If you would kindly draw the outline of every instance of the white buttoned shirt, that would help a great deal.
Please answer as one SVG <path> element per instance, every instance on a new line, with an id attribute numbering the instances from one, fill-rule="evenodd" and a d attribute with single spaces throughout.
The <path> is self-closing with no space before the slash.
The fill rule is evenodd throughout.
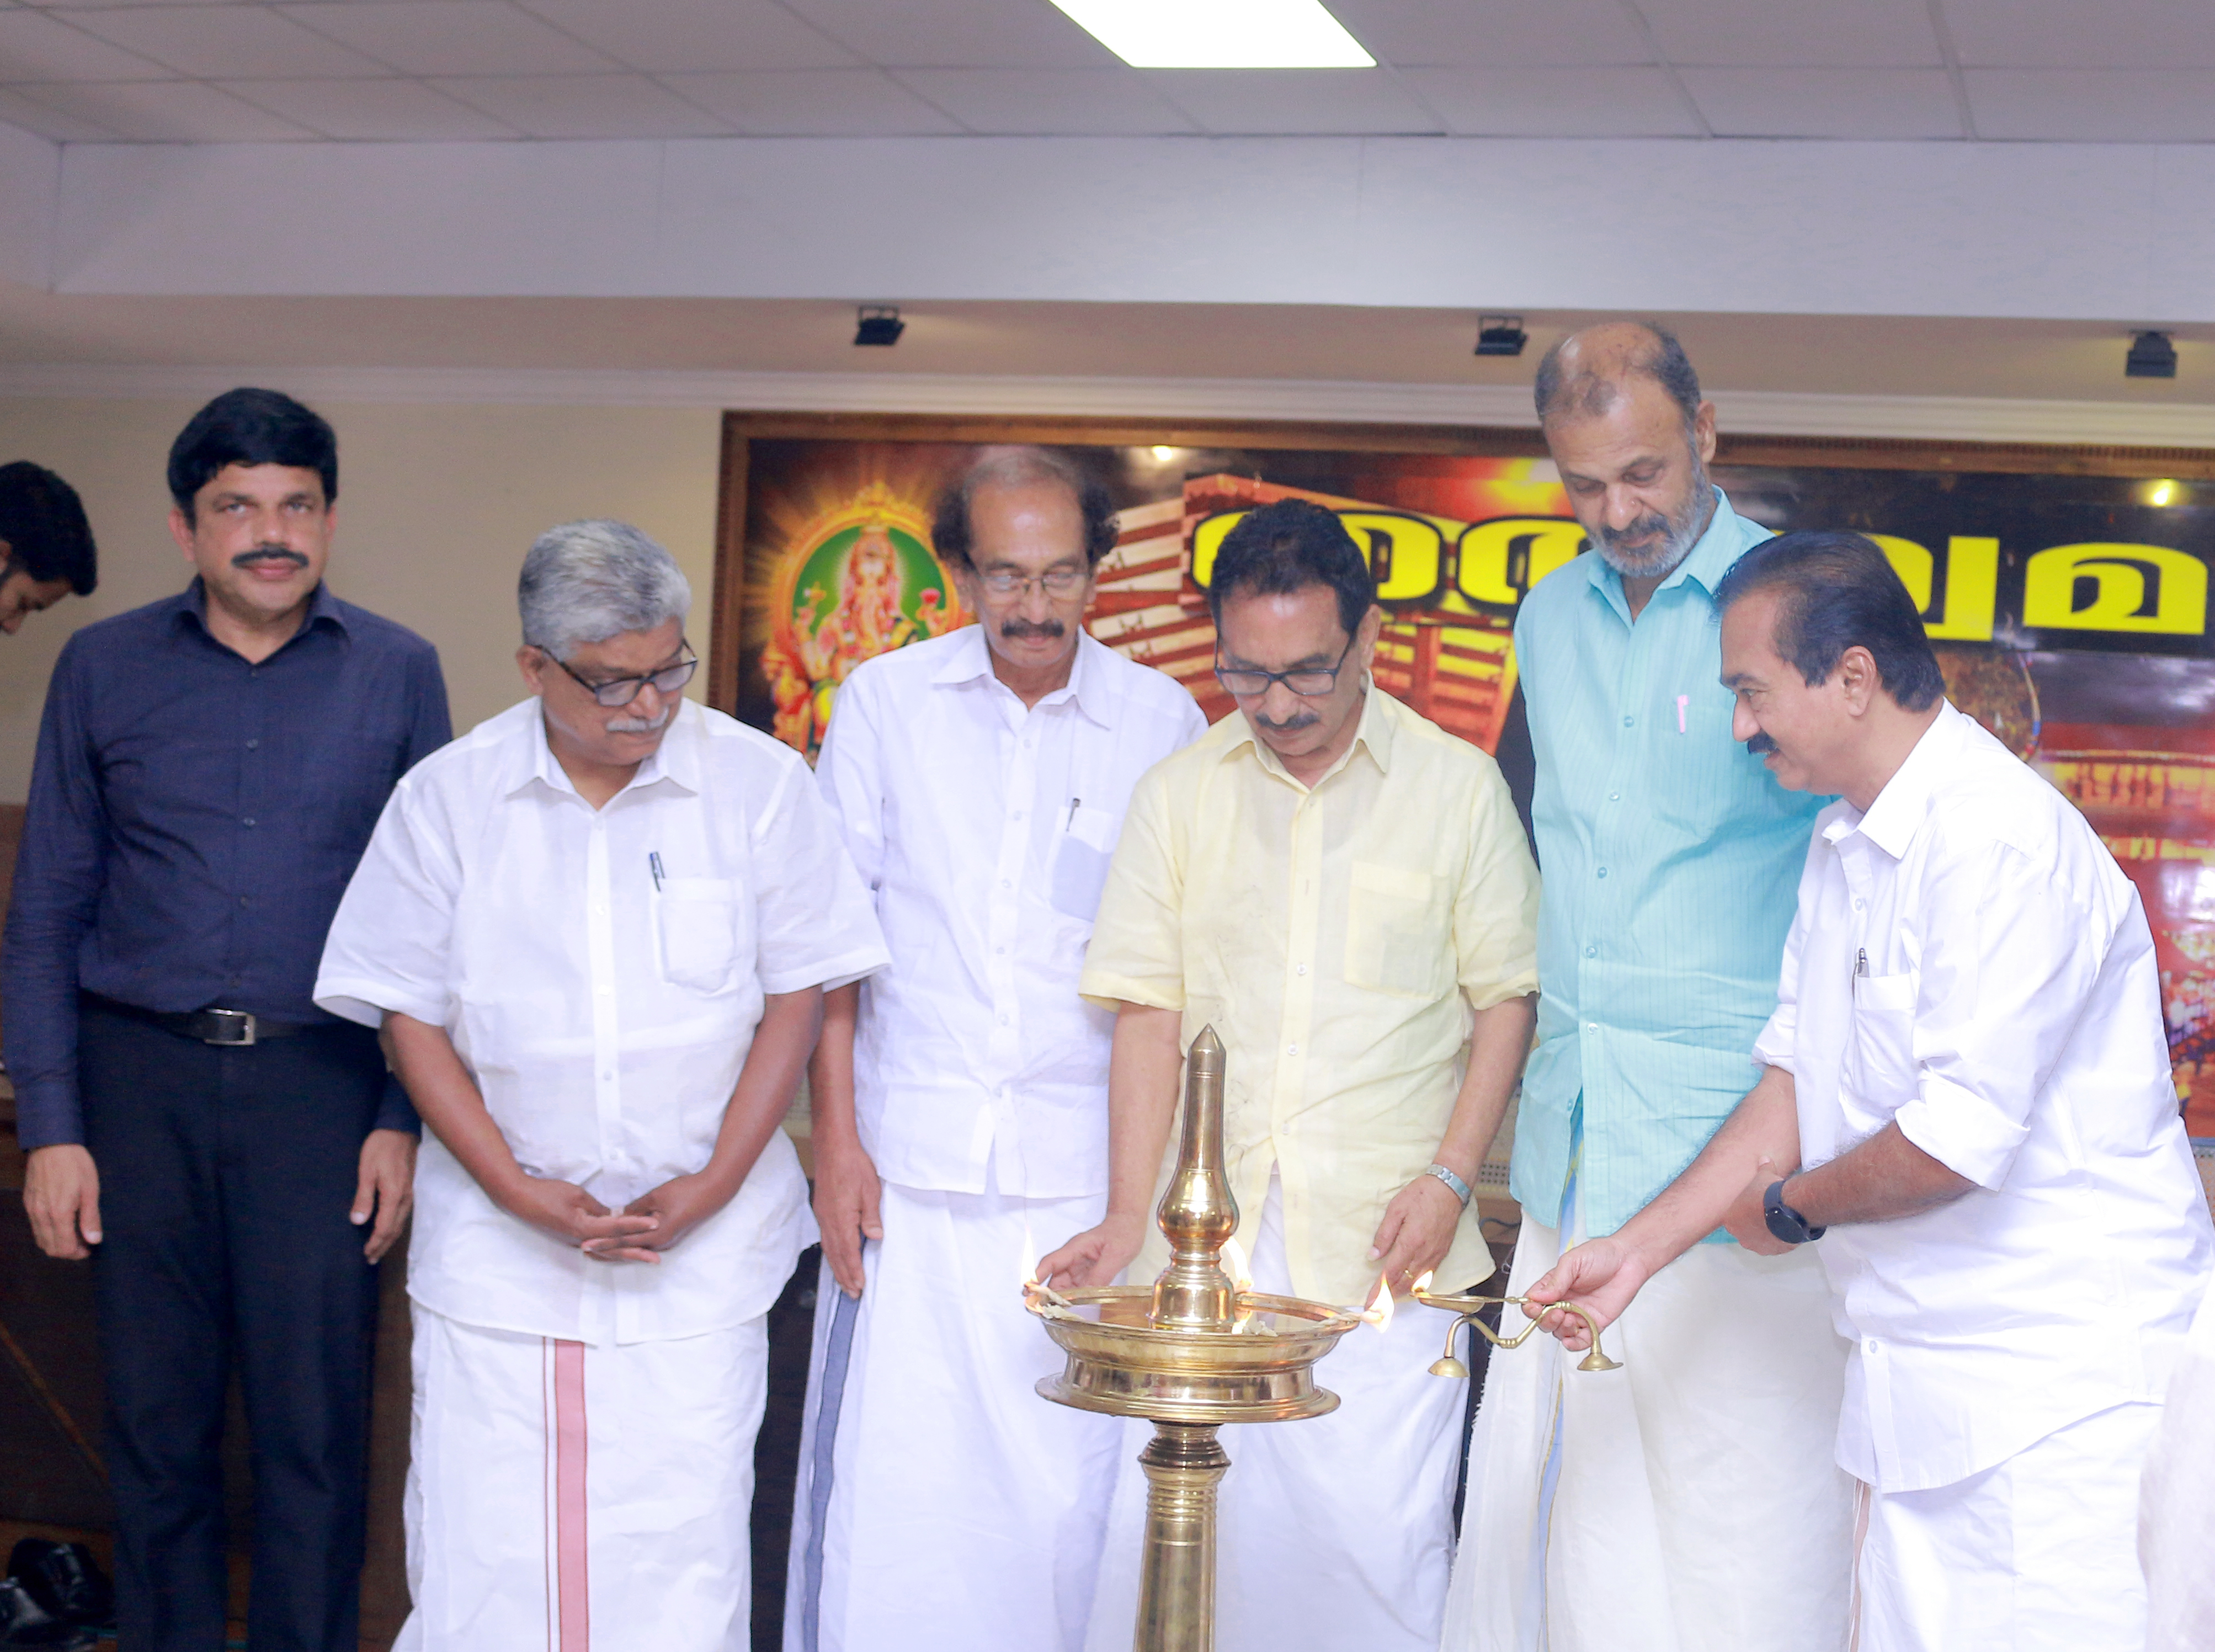
<path id="1" fill-rule="evenodd" d="M 1784 956 L 1778 1005 L 1756 1045 L 1755 1059 L 1794 1073 L 1803 1164 L 1820 1165 L 1892 1122 L 1915 1145 L 1976 1186 L 1946 1206 L 1893 1221 L 1834 1226 L 1816 1244 L 1833 1290 L 1838 1330 L 1853 1345 L 1838 1443 L 1839 1465 L 1882 1491 L 1931 1489 L 1983 1471 L 2065 1425 L 2127 1401 L 2158 1400 L 2208 1278 L 2215 1243 L 2171 1080 L 2151 933 L 2136 890 L 2076 808 L 1975 722 L 1948 704 L 1864 815 L 1841 800 L 1819 815 Z"/>
<path id="2" fill-rule="evenodd" d="M 332 925 L 314 996 L 328 1010 L 373 1026 L 390 1010 L 445 1029 L 518 1163 L 532 1175 L 577 1182 L 611 1208 L 707 1164 L 768 995 L 850 980 L 886 961 L 876 920 L 801 759 L 788 747 L 719 713 L 681 701 L 671 731 L 623 789 L 597 811 L 580 796 L 549 748 L 535 698 L 491 719 L 414 768 L 394 791 Z M 499 1209 L 436 1137 L 426 1133 L 419 1160 L 408 1280 L 412 1297 L 436 1312 L 475 1325 L 550 1337 L 624 1343 L 689 1336 L 739 1323 L 767 1311 L 813 1234 L 805 1181 L 790 1141 L 775 1133 L 737 1196 L 651 1264 L 606 1264 Z"/>
<path id="3" fill-rule="evenodd" d="M 872 658 L 840 686 L 817 772 L 883 927 L 892 966 L 865 982 L 856 1034 L 856 1105 L 860 1139 L 883 1178 L 910 1188 L 975 1194 L 985 1189 L 988 1162 L 1001 1193 L 1033 1199 L 1085 1196 L 1107 1188 L 1107 1071 L 1114 1015 L 1079 998 L 1077 988 L 1097 906 L 1134 783 L 1151 765 L 1203 733 L 1206 722 L 1191 695 L 1172 679 L 1080 636 L 1070 682 L 1029 708 L 996 677 L 982 629 L 975 625 Z"/>

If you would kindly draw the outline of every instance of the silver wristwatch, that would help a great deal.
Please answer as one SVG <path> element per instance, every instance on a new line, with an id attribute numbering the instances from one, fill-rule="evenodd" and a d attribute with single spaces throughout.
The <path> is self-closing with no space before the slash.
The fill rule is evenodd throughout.
<path id="1" fill-rule="evenodd" d="M 1470 1185 L 1451 1169 L 1444 1164 L 1434 1163 L 1426 1167 L 1424 1173 L 1439 1180 L 1452 1192 L 1463 1207 L 1467 1207 L 1474 1194 Z"/>

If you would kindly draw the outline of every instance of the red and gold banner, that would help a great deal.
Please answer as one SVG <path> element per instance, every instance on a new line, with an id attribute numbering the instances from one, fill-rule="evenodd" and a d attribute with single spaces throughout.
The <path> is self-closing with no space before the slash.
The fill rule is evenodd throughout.
<path id="1" fill-rule="evenodd" d="M 1715 475 L 1741 513 L 1773 528 L 1848 527 L 1875 537 L 1923 610 L 1954 698 L 2082 808 L 2140 891 L 2156 935 L 2178 1093 L 2194 1136 L 2215 1138 L 2215 644 L 2208 632 L 2208 564 L 2215 559 L 2215 485 L 2175 480 L 1879 468 L 1724 465 Z M 1215 638 L 1205 595 L 1216 548 L 1244 511 L 1291 496 L 1334 509 L 1367 553 L 1388 618 L 1374 672 L 1382 687 L 1441 725 L 1494 752 L 1519 718 L 1511 626 L 1524 593 L 1586 549 L 1555 471 L 1544 458 L 1300 448 L 1073 444 L 1062 450 L 1107 484 L 1119 508 L 1119 542 L 1101 566 L 1089 628 L 1104 642 L 1182 681 L 1212 720 L 1230 709 L 1212 677 Z M 930 549 L 930 517 L 938 490 L 980 451 L 971 442 L 754 437 L 747 442 L 743 508 L 743 608 L 737 689 L 739 713 L 813 756 L 844 676 L 873 654 L 966 623 L 953 583 Z"/>

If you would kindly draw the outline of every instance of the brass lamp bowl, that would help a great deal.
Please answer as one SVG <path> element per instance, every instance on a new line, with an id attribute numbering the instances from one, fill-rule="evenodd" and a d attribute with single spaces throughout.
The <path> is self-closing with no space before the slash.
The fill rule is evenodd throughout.
<path id="1" fill-rule="evenodd" d="M 1126 1286 L 1072 1291 L 1065 1295 L 1034 1285 L 1028 1305 L 1068 1358 L 1063 1373 L 1037 1384 L 1042 1397 L 1077 1408 L 1156 1421 L 1200 1424 L 1287 1421 L 1324 1415 L 1338 1407 L 1338 1397 L 1315 1385 L 1311 1366 L 1361 1320 L 1356 1313 L 1298 1299 L 1238 1291 L 1233 1330 L 1163 1326 L 1152 1321 L 1153 1287 Z"/>
<path id="2" fill-rule="evenodd" d="M 1523 1295 L 1438 1294 L 1419 1287 L 1410 1293 L 1425 1305 L 1453 1313 L 1457 1317 L 1447 1330 L 1445 1354 L 1427 1368 L 1432 1375 L 1465 1379 L 1470 1373 L 1454 1351 L 1461 1327 L 1471 1324 L 1495 1347 L 1505 1349 L 1518 1348 L 1542 1328 L 1543 1312 L 1512 1336 L 1501 1336 L 1480 1318 L 1481 1311 L 1488 1305 L 1525 1306 L 1529 1299 Z M 1578 1305 L 1566 1302 L 1549 1305 L 1529 1305 L 1574 1313 L 1584 1320 L 1592 1340 L 1591 1348 L 1576 1369 L 1588 1373 L 1620 1369 L 1622 1363 L 1605 1355 L 1602 1348 L 1598 1325 L 1590 1312 Z"/>

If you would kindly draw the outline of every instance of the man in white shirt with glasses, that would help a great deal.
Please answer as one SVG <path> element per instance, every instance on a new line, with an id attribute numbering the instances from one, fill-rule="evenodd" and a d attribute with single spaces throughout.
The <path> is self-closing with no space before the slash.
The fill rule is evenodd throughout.
<path id="1" fill-rule="evenodd" d="M 1721 1223 L 1750 1250 L 1774 1255 L 1810 1244 L 1827 1274 L 1838 1330 L 1851 1344 L 1835 1455 L 1858 1484 L 1855 1643 L 1876 1652 L 2139 1652 L 2147 1643 L 2147 1594 L 2136 1547 L 2139 1473 L 2215 1250 L 2170 1077 L 2152 939 L 2138 893 L 2083 817 L 2035 773 L 1949 703 L 1914 604 L 1875 545 L 1855 534 L 1797 532 L 1749 550 L 1718 587 L 1722 680 L 1737 697 L 1733 730 L 1789 789 L 1841 796 L 1816 820 L 1774 1010 L 1752 1050 L 1759 1080 L 1689 1169 L 1615 1234 L 1579 1245 L 1528 1290 L 1532 1302 L 1578 1301 L 1607 1323 L 1654 1274 Z M 1778 1622 L 1763 1645 L 1795 1645 L 1807 1626 Z M 1555 1314 L 1564 1343 L 1583 1346 L 1582 1323 Z"/>
<path id="2" fill-rule="evenodd" d="M 586 520 L 549 530 L 531 550 L 520 581 L 523 674 L 534 695 L 418 765 L 395 790 L 332 926 L 315 996 L 330 1011 L 383 1029 L 389 1056 L 427 1127 L 418 1167 L 408 1285 L 414 1306 L 413 1452 L 406 1503 L 411 1614 L 396 1645 L 411 1652 L 587 1646 L 738 1647 L 747 1636 L 752 1453 L 767 1386 L 765 1315 L 810 1237 L 805 1180 L 781 1126 L 819 1028 L 823 993 L 885 962 L 880 929 L 801 758 L 770 738 L 679 697 L 696 665 L 682 634 L 690 592 L 669 553 L 625 524 Z"/>
<path id="3" fill-rule="evenodd" d="M 868 660 L 840 687 L 817 771 L 885 929 L 891 967 L 827 996 L 823 1041 L 810 1070 L 818 1215 L 825 1250 L 792 1545 L 785 1633 L 787 1652 L 1075 1652 L 1083 1637 L 1122 1436 L 1113 1420 L 1045 1403 L 1034 1389 L 1062 1358 L 1023 1305 L 1020 1288 L 1040 1249 L 1100 1219 L 1108 1192 L 1108 1065 L 1114 1017 L 1077 992 L 1095 910 L 1132 787 L 1145 771 L 1205 729 L 1192 696 L 1168 675 L 1125 660 L 1084 633 L 1095 567 L 1116 542 L 1110 501 L 1102 484 L 1047 449 L 990 449 L 944 493 L 934 544 L 978 623 Z"/>

